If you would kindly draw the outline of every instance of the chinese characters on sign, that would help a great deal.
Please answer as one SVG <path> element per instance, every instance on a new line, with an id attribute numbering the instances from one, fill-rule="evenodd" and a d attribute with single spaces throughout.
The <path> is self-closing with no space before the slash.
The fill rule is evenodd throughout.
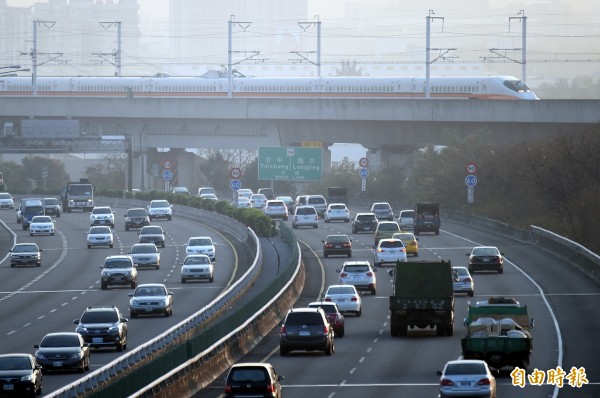
<path id="1" fill-rule="evenodd" d="M 585 370 L 585 368 L 581 367 L 580 368 L 572 367 L 568 375 L 559 365 L 556 368 L 545 371 L 534 369 L 530 374 L 526 374 L 526 370 L 521 368 L 517 367 L 511 372 L 512 385 L 524 388 L 528 381 L 530 385 L 535 385 L 539 386 L 544 385 L 544 383 L 557 386 L 557 387 L 562 388 L 565 382 L 572 387 L 580 388 L 585 384 L 589 383 Z"/>
<path id="2" fill-rule="evenodd" d="M 323 152 L 322 148 L 300 147 L 259 147 L 258 170 L 258 180 L 285 180 L 306 181 L 321 180 L 322 168 L 322 160 Z"/>

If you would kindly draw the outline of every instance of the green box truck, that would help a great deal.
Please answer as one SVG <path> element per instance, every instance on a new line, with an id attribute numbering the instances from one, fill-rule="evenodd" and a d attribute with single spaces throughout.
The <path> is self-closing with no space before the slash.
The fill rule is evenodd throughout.
<path id="1" fill-rule="evenodd" d="M 512 298 L 493 297 L 486 301 L 478 302 L 474 305 L 469 305 L 468 316 L 464 322 L 467 329 L 467 335 L 461 339 L 463 359 L 478 359 L 486 361 L 490 367 L 499 370 L 505 367 L 527 369 L 530 361 L 530 355 L 533 349 L 531 330 L 534 324 L 534 320 L 529 318 L 527 308 Z"/>
<path id="2" fill-rule="evenodd" d="M 394 293 L 389 299 L 391 336 L 406 336 L 409 328 L 435 328 L 438 336 L 453 336 L 454 314 L 453 275 L 450 261 L 422 261 L 398 262 L 390 272 L 393 278 Z"/>

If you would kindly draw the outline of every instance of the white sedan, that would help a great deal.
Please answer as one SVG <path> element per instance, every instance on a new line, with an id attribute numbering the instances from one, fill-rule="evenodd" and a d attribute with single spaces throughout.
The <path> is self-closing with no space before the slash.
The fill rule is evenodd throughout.
<path id="1" fill-rule="evenodd" d="M 92 226 L 89 230 L 87 237 L 87 248 L 89 249 L 94 246 L 107 246 L 113 248 L 114 237 L 111 228 L 108 226 Z"/>
<path id="2" fill-rule="evenodd" d="M 351 285 L 330 285 L 325 294 L 323 301 L 333 302 L 337 305 L 340 312 L 353 312 L 357 317 L 361 316 L 362 310 L 362 300 L 355 286 Z"/>
<path id="3" fill-rule="evenodd" d="M 186 247 L 186 255 L 203 254 L 207 255 L 211 260 L 211 261 L 215 261 L 215 247 L 211 237 L 203 236 L 205 237 L 193 237 L 189 238 L 188 243 Z"/>
<path id="4" fill-rule="evenodd" d="M 209 282 L 213 282 L 214 278 L 214 267 L 209 257 L 203 254 L 199 254 L 195 255 L 188 255 L 183 262 L 181 269 L 181 283 L 185 283 L 190 280 L 206 280 Z"/>
<path id="5" fill-rule="evenodd" d="M 54 235 L 54 222 L 50 216 L 34 216 L 31 221 L 29 226 L 30 232 L 30 236 L 43 234 Z"/>
<path id="6" fill-rule="evenodd" d="M 350 222 L 350 213 L 347 207 L 344 203 L 332 203 L 328 205 L 328 206 L 324 214 L 324 222 L 339 221 Z"/>
<path id="7" fill-rule="evenodd" d="M 406 249 L 403 243 L 400 239 L 380 239 L 375 249 L 374 256 L 374 263 L 376 266 L 380 266 L 386 263 L 406 262 L 407 258 Z"/>
<path id="8" fill-rule="evenodd" d="M 253 208 L 263 209 L 267 203 L 267 199 L 265 195 L 263 194 L 252 194 L 250 197 L 250 201 L 252 205 Z"/>

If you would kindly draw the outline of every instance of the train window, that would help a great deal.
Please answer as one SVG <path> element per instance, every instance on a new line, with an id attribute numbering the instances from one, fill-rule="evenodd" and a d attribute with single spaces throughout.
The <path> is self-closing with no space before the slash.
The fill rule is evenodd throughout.
<path id="1" fill-rule="evenodd" d="M 504 85 L 511 90 L 517 92 L 527 92 L 531 91 L 529 87 L 523 82 L 519 80 L 504 80 Z"/>

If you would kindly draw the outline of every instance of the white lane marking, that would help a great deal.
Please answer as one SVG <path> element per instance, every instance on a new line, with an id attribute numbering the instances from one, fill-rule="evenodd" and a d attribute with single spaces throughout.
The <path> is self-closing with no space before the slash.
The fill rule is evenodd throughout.
<path id="1" fill-rule="evenodd" d="M 356 370 L 356 368 L 354 367 L 351 369 L 350 369 L 349 373 L 352 374 L 354 374 Z"/>

